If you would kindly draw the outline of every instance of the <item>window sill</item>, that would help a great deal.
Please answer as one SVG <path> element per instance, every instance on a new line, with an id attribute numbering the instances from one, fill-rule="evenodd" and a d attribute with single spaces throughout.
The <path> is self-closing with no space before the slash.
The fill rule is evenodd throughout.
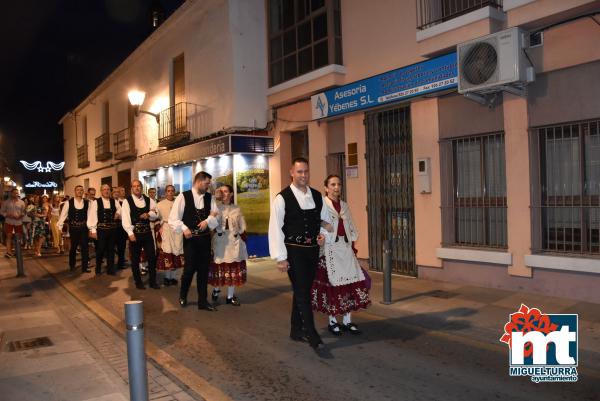
<path id="1" fill-rule="evenodd" d="M 416 41 L 420 42 L 461 27 L 486 19 L 492 19 L 500 21 L 504 21 L 506 18 L 506 14 L 500 10 L 488 6 L 457 17 L 450 20 L 416 32 Z"/>
<path id="2" fill-rule="evenodd" d="M 335 64 L 331 64 L 326 66 L 310 72 L 300 76 L 284 82 L 267 89 L 267 96 L 269 96 L 303 84 L 327 75 L 333 73 L 341 74 L 345 74 L 347 69 L 342 65 Z"/>
<path id="3" fill-rule="evenodd" d="M 512 254 L 508 252 L 494 251 L 488 251 L 465 248 L 436 248 L 436 256 L 441 259 L 488 263 L 493 264 L 507 265 L 512 265 Z"/>
<path id="4" fill-rule="evenodd" d="M 504 0 L 503 9 L 506 12 L 513 9 L 523 6 L 530 3 L 534 2 L 536 0 Z"/>
<path id="5" fill-rule="evenodd" d="M 580 257 L 553 256 L 543 255 L 525 255 L 524 261 L 527 266 L 531 267 L 556 270 L 573 271 L 577 272 L 596 273 L 600 273 L 600 260 L 588 258 Z"/>

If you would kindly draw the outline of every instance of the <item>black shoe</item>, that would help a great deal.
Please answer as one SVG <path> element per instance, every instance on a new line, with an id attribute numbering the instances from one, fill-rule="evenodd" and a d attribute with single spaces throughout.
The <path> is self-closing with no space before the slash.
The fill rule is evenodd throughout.
<path id="1" fill-rule="evenodd" d="M 241 304 L 239 300 L 236 296 L 231 297 L 233 298 L 227 298 L 226 300 L 226 304 L 229 304 L 235 306 L 241 306 Z"/>
<path id="2" fill-rule="evenodd" d="M 198 309 L 201 310 L 213 311 L 217 311 L 216 307 L 210 303 L 208 302 L 199 302 L 198 305 Z"/>
<path id="3" fill-rule="evenodd" d="M 91 269 L 86 267 L 87 268 L 83 268 L 82 270 L 82 273 L 91 273 Z"/>
<path id="4" fill-rule="evenodd" d="M 294 341 L 301 342 L 308 342 L 308 337 L 303 333 L 291 333 L 290 335 L 290 339 Z"/>
<path id="5" fill-rule="evenodd" d="M 341 336 L 342 334 L 342 328 L 340 324 L 336 322 L 337 323 L 329 324 L 328 327 L 328 331 L 334 335 L 335 336 Z"/>
<path id="6" fill-rule="evenodd" d="M 360 335 L 361 333 L 361 332 L 356 325 L 352 323 L 348 323 L 348 324 L 341 325 L 342 329 L 345 331 L 349 332 L 354 335 Z"/>
<path id="7" fill-rule="evenodd" d="M 152 283 L 151 285 L 150 283 L 150 288 L 155 289 L 159 289 L 161 288 L 159 284 L 157 283 Z"/>
<path id="8" fill-rule="evenodd" d="M 183 298 L 180 298 L 179 301 L 179 303 L 182 308 L 187 306 L 188 302 L 187 303 L 187 299 Z"/>
<path id="9" fill-rule="evenodd" d="M 310 346 L 315 350 L 323 347 L 324 345 L 319 335 L 315 333 L 314 335 L 308 336 L 308 341 Z"/>
<path id="10" fill-rule="evenodd" d="M 212 291 L 212 295 L 211 297 L 213 302 L 216 302 L 218 299 L 220 292 L 220 290 L 213 289 Z"/>
<path id="11" fill-rule="evenodd" d="M 142 283 L 136 283 L 135 285 L 137 289 L 141 290 L 145 290 L 146 288 L 144 284 Z"/>
<path id="12" fill-rule="evenodd" d="M 176 285 L 178 284 L 178 280 L 174 279 L 169 279 L 170 284 L 172 285 Z"/>

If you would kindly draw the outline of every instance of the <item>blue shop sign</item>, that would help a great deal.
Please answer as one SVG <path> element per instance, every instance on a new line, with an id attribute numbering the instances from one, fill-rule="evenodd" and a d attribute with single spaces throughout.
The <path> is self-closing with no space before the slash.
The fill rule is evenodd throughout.
<path id="1" fill-rule="evenodd" d="M 457 56 L 455 52 L 449 54 L 387 72 L 346 85 L 320 93 L 311 97 L 313 119 L 319 119 L 348 113 L 410 98 L 433 92 L 456 88 L 458 83 L 457 64 Z"/>

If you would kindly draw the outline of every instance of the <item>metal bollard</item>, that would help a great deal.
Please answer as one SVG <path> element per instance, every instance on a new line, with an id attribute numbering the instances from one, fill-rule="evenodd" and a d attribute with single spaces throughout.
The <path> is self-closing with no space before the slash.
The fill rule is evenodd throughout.
<path id="1" fill-rule="evenodd" d="M 17 266 L 17 277 L 25 277 L 23 261 L 23 254 L 22 252 L 20 240 L 21 240 L 21 236 L 15 233 L 14 237 L 15 245 L 14 243 Z"/>
<path id="2" fill-rule="evenodd" d="M 130 401 L 148 401 L 148 385 L 144 341 L 143 316 L 143 301 L 129 301 L 125 303 L 125 319 L 127 332 L 126 336 L 127 344 L 128 365 L 130 396 Z"/>
<path id="3" fill-rule="evenodd" d="M 382 246 L 383 256 L 383 299 L 382 304 L 389 305 L 392 303 L 391 297 L 392 297 L 391 285 L 392 275 L 392 258 L 391 241 L 385 239 Z"/>

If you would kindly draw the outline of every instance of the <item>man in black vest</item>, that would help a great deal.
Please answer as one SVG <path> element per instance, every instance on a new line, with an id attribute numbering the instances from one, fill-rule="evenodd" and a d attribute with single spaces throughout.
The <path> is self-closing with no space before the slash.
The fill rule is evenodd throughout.
<path id="1" fill-rule="evenodd" d="M 80 185 L 75 186 L 75 197 L 66 202 L 61 211 L 57 225 L 60 232 L 65 222 L 68 218 L 69 231 L 71 244 L 69 255 L 69 261 L 70 271 L 75 271 L 76 251 L 78 247 L 80 248 L 82 263 L 82 272 L 90 272 L 88 265 L 88 230 L 87 225 L 88 201 L 83 198 L 84 188 Z"/>
<path id="2" fill-rule="evenodd" d="M 90 237 L 97 240 L 95 275 L 101 275 L 101 265 L 105 255 L 107 259 L 107 273 L 110 275 L 116 275 L 114 264 L 114 252 L 117 229 L 122 229 L 117 224 L 116 215 L 121 212 L 121 207 L 111 196 L 111 187 L 107 184 L 101 185 L 101 197 L 91 202 L 88 213 L 87 225 L 90 232 Z"/>
<path id="3" fill-rule="evenodd" d="M 297 341 L 308 341 L 311 347 L 315 349 L 321 347 L 323 343 L 315 328 L 311 303 L 310 291 L 316 272 L 319 254 L 319 245 L 323 244 L 324 238 L 320 233 L 321 222 L 324 211 L 322 195 L 316 190 L 308 186 L 309 176 L 309 165 L 307 160 L 303 158 L 296 158 L 293 162 L 290 171 L 292 179 L 292 184 L 281 191 L 275 198 L 272 205 L 269 226 L 269 249 L 271 258 L 277 260 L 278 269 L 282 272 L 287 272 L 293 288 L 293 302 L 291 316 L 291 339 Z"/>
<path id="4" fill-rule="evenodd" d="M 131 190 L 132 194 L 123 202 L 121 215 L 123 228 L 127 233 L 129 237 L 132 258 L 131 265 L 136 288 L 141 289 L 145 289 L 140 270 L 140 255 L 143 249 L 147 258 L 149 274 L 149 286 L 154 289 L 160 289 L 156 279 L 156 254 L 153 236 L 150 226 L 150 221 L 158 218 L 157 208 L 155 202 L 146 196 L 142 194 L 142 183 L 138 180 L 133 180 L 131 184 Z"/>
<path id="5" fill-rule="evenodd" d="M 211 182 L 211 175 L 201 170 L 194 178 L 193 188 L 178 195 L 174 202 L 169 218 L 168 223 L 175 232 L 179 233 L 183 232 L 184 238 L 184 254 L 185 264 L 183 274 L 181 278 L 181 285 L 179 302 L 182 308 L 187 305 L 187 295 L 195 272 L 196 273 L 198 297 L 198 309 L 216 311 L 215 307 L 207 301 L 208 272 L 211 255 L 211 243 L 210 230 L 216 228 L 218 224 L 216 218 L 218 210 L 215 200 L 207 191 Z"/>

